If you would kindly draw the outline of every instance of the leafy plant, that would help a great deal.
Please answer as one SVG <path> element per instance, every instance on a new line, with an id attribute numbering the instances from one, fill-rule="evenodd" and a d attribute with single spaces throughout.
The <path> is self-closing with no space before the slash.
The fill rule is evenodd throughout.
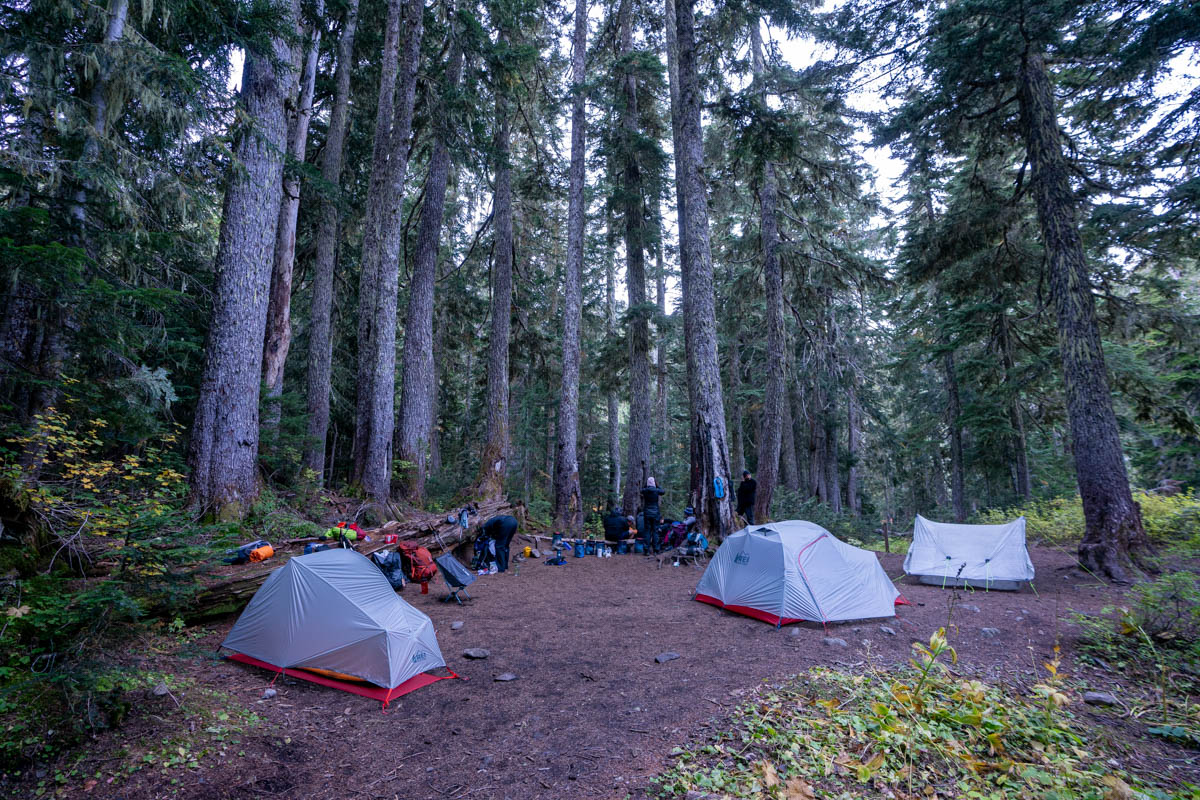
<path id="1" fill-rule="evenodd" d="M 953 675 L 947 667 L 953 651 L 941 629 L 925 644 L 914 644 L 917 655 L 903 670 L 850 674 L 825 667 L 814 668 L 778 687 L 765 687 L 733 712 L 726 726 L 691 747 L 675 750 L 676 764 L 655 779 L 654 792 L 658 797 L 680 797 L 694 791 L 741 797 L 787 798 L 889 796 L 903 799 L 925 797 L 1009 798 L 1052 797 L 1092 800 L 1113 797 L 1120 787 L 1150 788 L 1156 778 L 1113 771 L 1107 763 L 1113 744 L 1090 733 L 1072 713 L 1058 652 L 1044 665 L 1046 676 L 1028 690 L 1001 687 Z"/>

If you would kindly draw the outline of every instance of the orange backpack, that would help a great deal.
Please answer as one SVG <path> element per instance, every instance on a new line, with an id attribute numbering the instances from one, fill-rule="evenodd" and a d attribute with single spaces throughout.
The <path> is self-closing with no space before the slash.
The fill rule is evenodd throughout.
<path id="1" fill-rule="evenodd" d="M 401 556 L 405 572 L 413 583 L 427 582 L 437 576 L 437 567 L 429 550 L 411 542 L 397 542 L 397 550 Z"/>

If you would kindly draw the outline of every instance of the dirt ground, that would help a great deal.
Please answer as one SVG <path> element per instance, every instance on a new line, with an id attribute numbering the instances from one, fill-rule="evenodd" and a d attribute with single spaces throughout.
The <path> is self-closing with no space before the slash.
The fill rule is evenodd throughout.
<path id="1" fill-rule="evenodd" d="M 205 760 L 175 785 L 161 785 L 156 773 L 138 773 L 121 785 L 97 785 L 88 797 L 141 798 L 455 798 L 642 798 L 649 778 L 663 766 L 671 748 L 698 734 L 729 710 L 744 691 L 824 663 L 855 669 L 869 657 L 884 665 L 907 660 L 912 642 L 947 624 L 952 591 L 897 581 L 911 605 L 898 607 L 897 619 L 838 624 L 776 627 L 690 600 L 701 570 L 691 567 L 657 569 L 650 558 L 631 556 L 569 558 L 566 567 L 526 560 L 509 573 L 482 577 L 469 589 L 475 600 L 462 607 L 440 602 L 439 586 L 423 596 L 412 586 L 401 595 L 433 619 L 446 663 L 466 680 L 445 680 L 395 700 L 385 714 L 374 701 L 300 681 L 280 678 L 275 699 L 261 699 L 271 674 L 210 655 L 235 619 L 212 625 L 192 653 L 210 652 L 180 660 L 178 666 L 202 684 L 229 692 L 266 720 L 246 736 L 244 757 Z M 1073 568 L 1070 554 L 1032 547 L 1037 582 L 1017 593 L 960 591 L 949 623 L 961 673 L 1024 683 L 1062 637 L 1067 671 L 1078 676 L 1085 668 L 1074 669 L 1068 617 L 1073 610 L 1092 614 L 1115 599 L 1115 591 Z M 880 555 L 889 575 L 901 575 L 901 555 Z M 487 648 L 487 660 L 466 660 L 465 648 Z M 681 657 L 659 664 L 654 658 L 669 650 Z M 825 635 L 846 640 L 847 647 L 823 643 Z M 497 683 L 495 676 L 515 672 L 517 680 Z M 999 635 L 983 635 L 982 628 L 999 628 Z"/>

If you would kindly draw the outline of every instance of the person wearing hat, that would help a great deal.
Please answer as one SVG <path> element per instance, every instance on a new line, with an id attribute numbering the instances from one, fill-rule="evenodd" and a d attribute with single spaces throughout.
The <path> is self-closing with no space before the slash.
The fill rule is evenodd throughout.
<path id="1" fill-rule="evenodd" d="M 737 489 L 737 504 L 736 513 L 744 517 L 749 525 L 755 525 L 754 513 L 757 485 L 748 470 L 742 470 L 742 480 Z"/>

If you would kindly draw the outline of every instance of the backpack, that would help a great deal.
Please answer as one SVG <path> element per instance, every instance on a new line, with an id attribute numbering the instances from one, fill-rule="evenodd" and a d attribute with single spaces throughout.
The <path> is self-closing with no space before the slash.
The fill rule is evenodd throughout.
<path id="1" fill-rule="evenodd" d="M 424 583 L 437 576 L 437 567 L 429 550 L 411 542 L 398 542 L 397 550 L 402 562 L 404 572 L 410 580 L 416 583 Z"/>
<path id="2" fill-rule="evenodd" d="M 403 589 L 406 583 L 402 557 L 396 552 L 389 552 L 382 551 L 371 554 L 370 559 L 381 571 L 387 579 L 394 590 L 398 591 Z"/>

